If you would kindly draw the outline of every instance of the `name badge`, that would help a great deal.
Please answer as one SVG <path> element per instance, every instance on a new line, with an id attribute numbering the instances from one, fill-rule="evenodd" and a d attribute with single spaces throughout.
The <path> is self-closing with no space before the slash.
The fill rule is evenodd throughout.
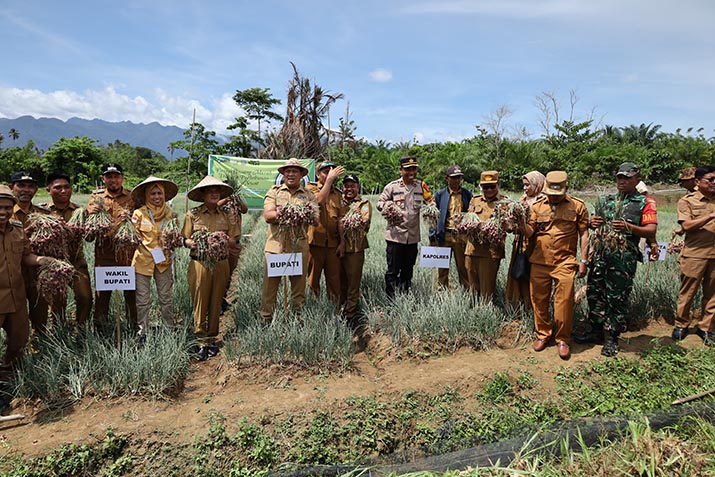
<path id="1" fill-rule="evenodd" d="M 425 268 L 443 268 L 448 269 L 450 266 L 451 248 L 447 247 L 443 247 L 421 246 L 420 267 Z"/>
<path id="2" fill-rule="evenodd" d="M 151 252 L 153 259 L 155 264 L 159 264 L 162 263 L 166 261 L 166 257 L 161 248 L 156 248 L 158 249 L 152 249 Z"/>

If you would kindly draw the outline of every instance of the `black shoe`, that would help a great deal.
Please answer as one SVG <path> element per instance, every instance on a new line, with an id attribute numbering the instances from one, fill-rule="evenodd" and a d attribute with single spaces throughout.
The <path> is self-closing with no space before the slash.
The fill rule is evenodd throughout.
<path id="1" fill-rule="evenodd" d="M 231 307 L 231 305 L 226 298 L 223 298 L 221 301 L 221 313 L 226 313 Z"/>
<path id="2" fill-rule="evenodd" d="M 675 341 L 679 341 L 684 339 L 688 334 L 688 328 L 676 327 L 673 330 L 672 335 L 672 339 Z M 698 331 L 700 331 L 699 328 Z"/>
<path id="3" fill-rule="evenodd" d="M 604 356 L 609 357 L 613 357 L 617 355 L 619 351 L 618 342 L 618 334 L 606 332 L 604 338 L 604 344 L 601 353 Z"/>
<path id="4" fill-rule="evenodd" d="M 207 346 L 201 346 L 197 352 L 197 356 L 199 361 L 206 361 L 208 358 L 209 354 L 209 350 Z"/>
<path id="5" fill-rule="evenodd" d="M 715 345 L 715 334 L 712 332 L 702 331 L 701 329 L 697 328 L 696 329 L 696 334 L 702 339 L 704 344 L 707 346 L 711 346 Z"/>
<path id="6" fill-rule="evenodd" d="M 220 350 L 221 349 L 217 346 L 213 345 L 210 345 L 205 347 L 207 350 L 207 356 L 210 357 L 214 357 L 219 354 Z"/>
<path id="7" fill-rule="evenodd" d="M 603 329 L 593 329 L 586 333 L 579 335 L 575 335 L 571 338 L 573 338 L 574 342 L 581 344 L 593 343 L 594 344 L 602 344 L 604 341 L 604 333 Z"/>

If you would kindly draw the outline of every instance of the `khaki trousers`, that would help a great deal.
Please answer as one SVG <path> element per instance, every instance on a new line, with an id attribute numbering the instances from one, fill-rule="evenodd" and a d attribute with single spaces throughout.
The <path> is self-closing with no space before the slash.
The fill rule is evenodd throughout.
<path id="1" fill-rule="evenodd" d="M 549 339 L 553 333 L 553 327 L 549 318 L 549 304 L 553 285 L 554 316 L 553 320 L 556 326 L 556 332 L 555 341 L 569 344 L 573 325 L 574 313 L 574 281 L 578 266 L 572 263 L 565 263 L 554 266 L 535 264 L 531 263 L 530 287 L 536 333 L 538 339 Z"/>
<path id="2" fill-rule="evenodd" d="M 173 279 L 172 267 L 167 268 L 164 272 L 160 272 L 158 268 L 154 267 L 153 276 L 157 291 L 159 301 L 162 321 L 166 327 L 173 328 L 175 324 L 172 295 Z M 149 321 L 152 305 L 151 282 L 152 276 L 145 275 L 136 273 L 136 293 L 139 329 L 139 334 L 145 334 L 149 327 Z"/>
<path id="3" fill-rule="evenodd" d="M 501 259 L 494 259 L 486 257 L 479 257 L 466 255 L 465 260 L 470 289 L 473 297 L 477 292 L 482 299 L 491 299 L 496 290 L 496 286 L 498 270 L 500 265 Z"/>
<path id="4" fill-rule="evenodd" d="M 310 245 L 310 257 L 308 265 L 308 284 L 315 295 L 318 296 L 320 292 L 320 284 L 321 274 L 325 271 L 325 276 L 327 295 L 333 303 L 338 303 L 340 295 L 340 259 L 336 253 L 337 247 L 323 247 Z"/>
<path id="5" fill-rule="evenodd" d="M 77 270 L 72 282 L 72 290 L 74 295 L 76 307 L 76 323 L 78 327 L 84 326 L 87 322 L 91 314 L 93 301 L 93 297 L 90 280 L 87 268 Z M 60 320 L 64 322 L 66 318 L 67 296 L 53 298 L 51 305 L 51 313 Z M 45 325 L 43 326 L 41 332 L 44 332 Z"/>
<path id="6" fill-rule="evenodd" d="M 356 314 L 358 310 L 360 302 L 360 287 L 365 257 L 365 250 L 352 253 L 346 253 L 342 258 L 340 262 L 340 273 L 341 271 L 340 283 L 341 289 L 339 305 L 344 307 L 343 313 L 348 320 L 352 319 Z"/>
<path id="7" fill-rule="evenodd" d="M 273 313 L 276 304 L 278 289 L 283 278 L 287 278 L 290 282 L 291 286 L 291 301 L 295 312 L 299 315 L 305 301 L 306 276 L 308 268 L 308 249 L 301 250 L 303 259 L 302 267 L 303 271 L 302 275 L 286 277 L 268 277 L 267 266 L 267 259 L 264 265 L 264 276 L 260 309 L 260 313 L 264 321 L 268 323 L 272 322 Z"/>
<path id="8" fill-rule="evenodd" d="M 445 240 L 439 246 L 449 247 L 455 262 L 460 284 L 465 290 L 469 288 L 469 281 L 465 258 L 465 254 L 466 242 L 462 237 L 453 235 L 448 231 Z M 438 289 L 449 288 L 449 268 L 438 269 Z"/>
<path id="9" fill-rule="evenodd" d="M 0 327 L 4 329 L 6 333 L 6 349 L 3 364 L 5 366 L 12 366 L 19 357 L 28 341 L 30 333 L 30 324 L 27 311 L 24 307 L 15 312 L 0 314 Z"/>
<path id="10" fill-rule="evenodd" d="M 702 316 L 696 326 L 703 331 L 712 331 L 713 321 L 715 314 L 715 259 L 701 259 L 689 257 L 679 257 L 681 287 L 677 302 L 676 326 L 685 328 L 689 327 L 691 319 L 691 309 L 693 300 L 699 286 L 702 286 Z"/>
<path id="11" fill-rule="evenodd" d="M 229 261 L 225 259 L 217 263 L 213 269 L 205 266 L 202 262 L 195 260 L 190 260 L 187 277 L 192 299 L 194 314 L 194 334 L 201 342 L 212 342 L 219 332 L 219 319 L 221 312 L 222 299 L 228 287 L 230 278 Z"/>

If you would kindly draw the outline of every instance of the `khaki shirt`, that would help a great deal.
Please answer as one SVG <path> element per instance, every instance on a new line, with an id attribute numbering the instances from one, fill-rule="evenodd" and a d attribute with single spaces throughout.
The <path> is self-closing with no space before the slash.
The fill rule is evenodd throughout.
<path id="1" fill-rule="evenodd" d="M 20 205 L 15 204 L 11 218 L 11 219 L 19 221 L 22 225 L 23 229 L 27 227 L 30 214 L 35 213 L 50 213 L 49 209 L 41 205 L 30 204 L 29 212 L 25 213 L 19 206 Z"/>
<path id="2" fill-rule="evenodd" d="M 25 288 L 25 284 L 21 270 L 22 257 L 31 253 L 29 242 L 19 221 L 11 219 L 0 232 L 0 315 L 13 313 L 27 306 Z"/>
<path id="3" fill-rule="evenodd" d="M 165 211 L 164 218 L 161 222 L 155 222 L 147 207 L 143 206 L 133 212 L 132 221 L 135 225 L 141 241 L 134 254 L 131 265 L 135 268 L 136 273 L 146 276 L 153 276 L 155 266 L 162 273 L 171 266 L 172 261 L 171 254 L 165 251 L 165 261 L 157 264 L 151 252 L 153 250 L 161 248 L 160 243 L 161 235 L 163 229 L 170 220 L 177 217 L 177 214 L 167 206 Z"/>
<path id="4" fill-rule="evenodd" d="M 434 199 L 426 185 L 421 180 L 415 180 L 413 184 L 406 186 L 401 178 L 386 185 L 377 202 L 377 209 L 381 211 L 387 202 L 392 202 L 403 211 L 405 219 L 404 223 L 398 226 L 387 225 L 385 233 L 385 240 L 405 244 L 412 244 L 417 243 L 421 240 L 420 225 L 420 210 L 423 204 L 428 204 L 433 203 Z"/>
<path id="5" fill-rule="evenodd" d="M 450 198 L 448 203 L 447 218 L 445 226 L 446 230 L 452 230 L 456 229 L 455 219 L 460 216 L 463 210 L 462 196 L 462 192 L 461 188 L 456 191 L 449 190 Z"/>
<path id="6" fill-rule="evenodd" d="M 123 211 L 130 214 L 135 210 L 135 206 L 131 198 L 129 190 L 123 188 L 118 194 L 112 194 L 106 189 L 94 192 L 88 201 L 88 205 L 94 204 L 100 196 L 104 199 L 104 209 L 115 219 L 114 228 L 110 233 L 110 237 L 120 222 L 120 217 Z M 95 242 L 95 266 L 105 266 L 128 265 L 128 263 L 117 263 L 114 244 L 113 240 L 105 239 L 97 239 Z"/>
<path id="7" fill-rule="evenodd" d="M 682 257 L 688 257 L 706 259 L 711 259 L 715 258 L 715 221 L 711 220 L 701 227 L 695 230 L 690 230 L 685 233 L 684 244 L 681 254 Z M 699 190 L 688 194 L 679 200 L 677 205 L 678 221 L 681 224 L 685 221 L 696 219 L 715 212 L 715 197 L 709 199 L 703 195 Z"/>
<path id="8" fill-rule="evenodd" d="M 240 230 L 236 222 L 229 219 L 228 215 L 220 208 L 216 208 L 212 213 L 205 205 L 201 205 L 190 210 L 186 213 L 184 223 L 182 229 L 182 236 L 186 239 L 190 239 L 193 233 L 198 230 L 207 230 L 210 232 L 224 231 L 232 240 L 240 237 Z"/>
<path id="9" fill-rule="evenodd" d="M 370 227 L 372 212 L 372 207 L 370 203 L 367 199 L 364 199 L 358 194 L 351 203 L 343 201 L 342 204 L 342 214 L 344 217 L 351 208 L 357 211 L 367 221 L 367 225 L 364 231 L 361 232 L 357 237 L 352 234 L 345 233 L 344 236 L 346 242 L 345 251 L 347 253 L 353 253 L 362 251 L 370 247 L 367 238 L 367 234 Z"/>
<path id="10" fill-rule="evenodd" d="M 301 186 L 293 192 L 284 184 L 271 187 L 268 191 L 264 199 L 264 208 L 268 205 L 273 205 L 275 208 L 289 204 L 299 204 L 309 202 L 313 202 L 317 209 L 317 201 L 313 193 Z M 267 237 L 265 248 L 265 253 L 289 253 L 293 251 L 294 244 L 289 239 L 284 232 L 281 231 L 278 223 L 270 223 L 268 228 Z M 308 247 L 307 236 L 307 225 L 298 231 L 298 241 L 295 245 L 295 251 L 307 252 Z M 303 257 L 305 261 L 308 257 Z"/>
<path id="11" fill-rule="evenodd" d="M 465 250 L 465 255 L 490 258 L 495 259 L 500 259 L 505 257 L 505 249 L 504 244 L 477 243 L 473 238 L 468 238 Z M 476 213 L 481 221 L 487 221 L 493 217 L 497 201 L 508 198 L 501 194 L 497 194 L 493 199 L 489 200 L 482 195 L 477 196 L 472 198 L 469 205 L 468 212 Z"/>
<path id="12" fill-rule="evenodd" d="M 582 201 L 567 194 L 562 202 L 552 206 L 546 197 L 540 198 L 532 205 L 529 226 L 536 230 L 531 238 L 534 248 L 528 260 L 532 263 L 553 266 L 568 262 L 574 265 L 578 263 L 576 259 L 577 249 L 581 234 L 588 229 L 589 214 L 585 205 Z"/>
<path id="13" fill-rule="evenodd" d="M 342 216 L 341 207 L 341 194 L 336 188 L 332 187 L 325 204 L 319 206 L 320 210 L 320 217 L 318 226 L 310 226 L 308 230 L 308 244 L 323 247 L 337 247 L 339 243 L 339 239 L 338 222 Z M 317 183 L 311 183 L 305 188 L 316 196 L 323 189 L 323 184 Z"/>
<path id="14" fill-rule="evenodd" d="M 68 243 L 69 251 L 68 249 L 70 263 L 78 270 L 87 271 L 88 267 L 85 257 L 83 244 L 83 240 L 80 239 L 76 241 L 71 241 Z M 66 208 L 62 209 L 58 208 L 53 202 L 42 203 L 41 206 L 46 208 L 50 211 L 52 215 L 63 218 L 65 222 L 69 221 L 75 210 L 81 207 L 71 201 Z"/>

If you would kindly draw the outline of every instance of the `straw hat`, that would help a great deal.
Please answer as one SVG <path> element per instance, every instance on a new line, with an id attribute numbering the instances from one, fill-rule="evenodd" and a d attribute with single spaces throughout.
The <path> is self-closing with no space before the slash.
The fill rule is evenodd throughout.
<path id="1" fill-rule="evenodd" d="M 235 192 L 233 188 L 218 179 L 211 176 L 207 175 L 195 186 L 187 193 L 188 198 L 199 203 L 203 201 L 204 189 L 214 186 L 219 186 L 222 199 L 229 196 Z"/>
<path id="2" fill-rule="evenodd" d="M 165 200 L 168 201 L 175 197 L 178 192 L 178 188 L 177 184 L 169 180 L 163 179 L 154 176 L 150 176 L 131 190 L 131 197 L 135 204 L 142 204 L 145 200 L 145 189 L 151 184 L 160 183 L 164 186 Z"/>
<path id="3" fill-rule="evenodd" d="M 284 174 L 284 170 L 289 167 L 293 167 L 301 169 L 303 176 L 307 175 L 309 171 L 298 159 L 294 158 L 289 158 L 280 168 L 279 166 L 278 171 L 282 174 Z"/>

